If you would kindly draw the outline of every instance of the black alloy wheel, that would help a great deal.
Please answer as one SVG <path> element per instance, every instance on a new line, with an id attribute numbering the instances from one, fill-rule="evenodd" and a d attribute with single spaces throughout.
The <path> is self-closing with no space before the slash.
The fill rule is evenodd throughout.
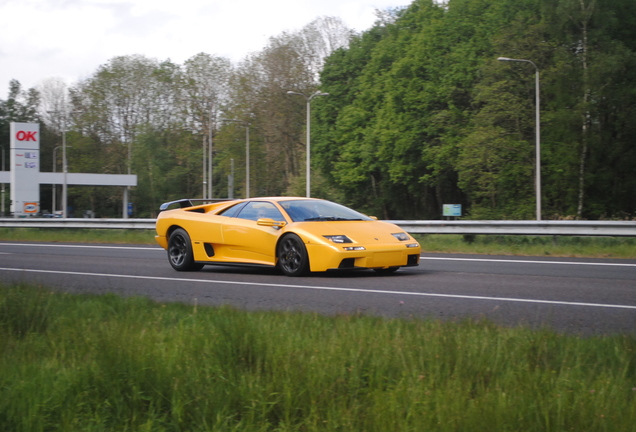
<path id="1" fill-rule="evenodd" d="M 278 266 L 285 275 L 290 276 L 301 276 L 309 272 L 309 261 L 307 252 L 303 242 L 296 234 L 286 234 L 281 240 L 278 245 L 277 250 Z"/>
<path id="2" fill-rule="evenodd" d="M 178 271 L 193 271 L 200 270 L 203 266 L 202 264 L 196 263 L 195 264 L 190 237 L 184 229 L 178 228 L 171 233 L 168 244 L 168 256 L 171 266 Z"/>

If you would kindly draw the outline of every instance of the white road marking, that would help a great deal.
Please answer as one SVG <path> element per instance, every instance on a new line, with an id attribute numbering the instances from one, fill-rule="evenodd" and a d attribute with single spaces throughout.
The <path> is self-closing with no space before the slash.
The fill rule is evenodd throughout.
<path id="1" fill-rule="evenodd" d="M 71 248 L 82 248 L 105 249 L 114 249 L 135 250 L 158 251 L 166 252 L 165 250 L 159 246 L 155 247 L 151 246 L 145 247 L 121 246 L 113 246 L 91 245 L 77 245 L 55 244 L 43 244 L 29 243 L 25 244 L 19 243 L 0 243 L 0 246 L 20 246 L 43 247 L 48 247 Z"/>
<path id="2" fill-rule="evenodd" d="M 196 283 L 254 286 L 300 289 L 346 292 L 353 292 L 369 294 L 383 294 L 409 296 L 478 300 L 512 302 L 572 306 L 597 307 L 608 308 L 627 309 L 636 310 L 636 306 L 628 305 L 606 304 L 528 299 L 495 297 L 428 293 L 381 290 L 330 287 L 284 284 L 278 284 L 251 282 L 227 281 L 210 280 L 202 279 L 172 278 L 149 276 L 143 276 L 112 274 L 46 270 L 32 269 L 0 268 L 0 271 L 71 275 L 78 276 L 107 277 L 127 279 L 155 280 L 162 281 Z"/>
<path id="3" fill-rule="evenodd" d="M 628 263 L 612 263 L 590 262 L 581 262 L 559 261 L 528 260 L 503 259 L 471 258 L 431 257 L 420 257 L 421 260 L 431 260 L 454 261 L 490 262 L 505 263 L 514 263 L 537 264 L 547 264 L 570 265 L 608 266 L 613 266 L 636 267 L 636 264 Z"/>

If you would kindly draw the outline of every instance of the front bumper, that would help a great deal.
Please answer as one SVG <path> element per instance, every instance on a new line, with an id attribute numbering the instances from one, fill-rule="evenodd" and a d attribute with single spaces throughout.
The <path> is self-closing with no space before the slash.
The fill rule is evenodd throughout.
<path id="1" fill-rule="evenodd" d="M 378 269 L 392 267 L 396 267 L 415 266 L 419 265 L 421 247 L 407 248 L 405 244 L 393 245 L 381 245 L 370 247 L 365 246 L 365 250 L 359 251 L 345 251 L 340 249 L 337 245 L 333 246 L 309 244 L 305 244 L 309 255 L 310 269 L 313 273 L 335 269 Z"/>

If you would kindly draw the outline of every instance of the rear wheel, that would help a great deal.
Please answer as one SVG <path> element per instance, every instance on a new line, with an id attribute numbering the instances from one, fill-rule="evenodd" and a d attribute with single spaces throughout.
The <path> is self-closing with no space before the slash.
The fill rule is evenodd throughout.
<path id="1" fill-rule="evenodd" d="M 277 250 L 278 266 L 286 276 L 301 276 L 309 272 L 309 261 L 307 252 L 303 241 L 296 234 L 288 234 L 283 237 L 278 245 Z"/>
<path id="2" fill-rule="evenodd" d="M 168 244 L 168 256 L 171 266 L 178 271 L 193 271 L 200 270 L 203 266 L 202 264 L 196 263 L 195 264 L 190 237 L 184 229 L 178 228 L 171 233 Z"/>

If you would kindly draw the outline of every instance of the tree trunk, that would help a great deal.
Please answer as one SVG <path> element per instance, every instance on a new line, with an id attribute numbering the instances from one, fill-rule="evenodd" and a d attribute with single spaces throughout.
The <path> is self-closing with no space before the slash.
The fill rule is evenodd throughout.
<path id="1" fill-rule="evenodd" d="M 585 166 L 588 149 L 591 118 L 590 110 L 589 106 L 591 93 L 589 81 L 588 54 L 588 25 L 595 5 L 595 1 L 591 1 L 589 5 L 585 6 L 585 0 L 579 0 L 582 14 L 580 25 L 582 36 L 582 48 L 583 84 L 583 106 L 584 112 L 583 116 L 581 144 L 579 164 L 578 198 L 576 218 L 577 220 L 582 218 L 583 207 L 584 203 L 585 177 Z"/>

